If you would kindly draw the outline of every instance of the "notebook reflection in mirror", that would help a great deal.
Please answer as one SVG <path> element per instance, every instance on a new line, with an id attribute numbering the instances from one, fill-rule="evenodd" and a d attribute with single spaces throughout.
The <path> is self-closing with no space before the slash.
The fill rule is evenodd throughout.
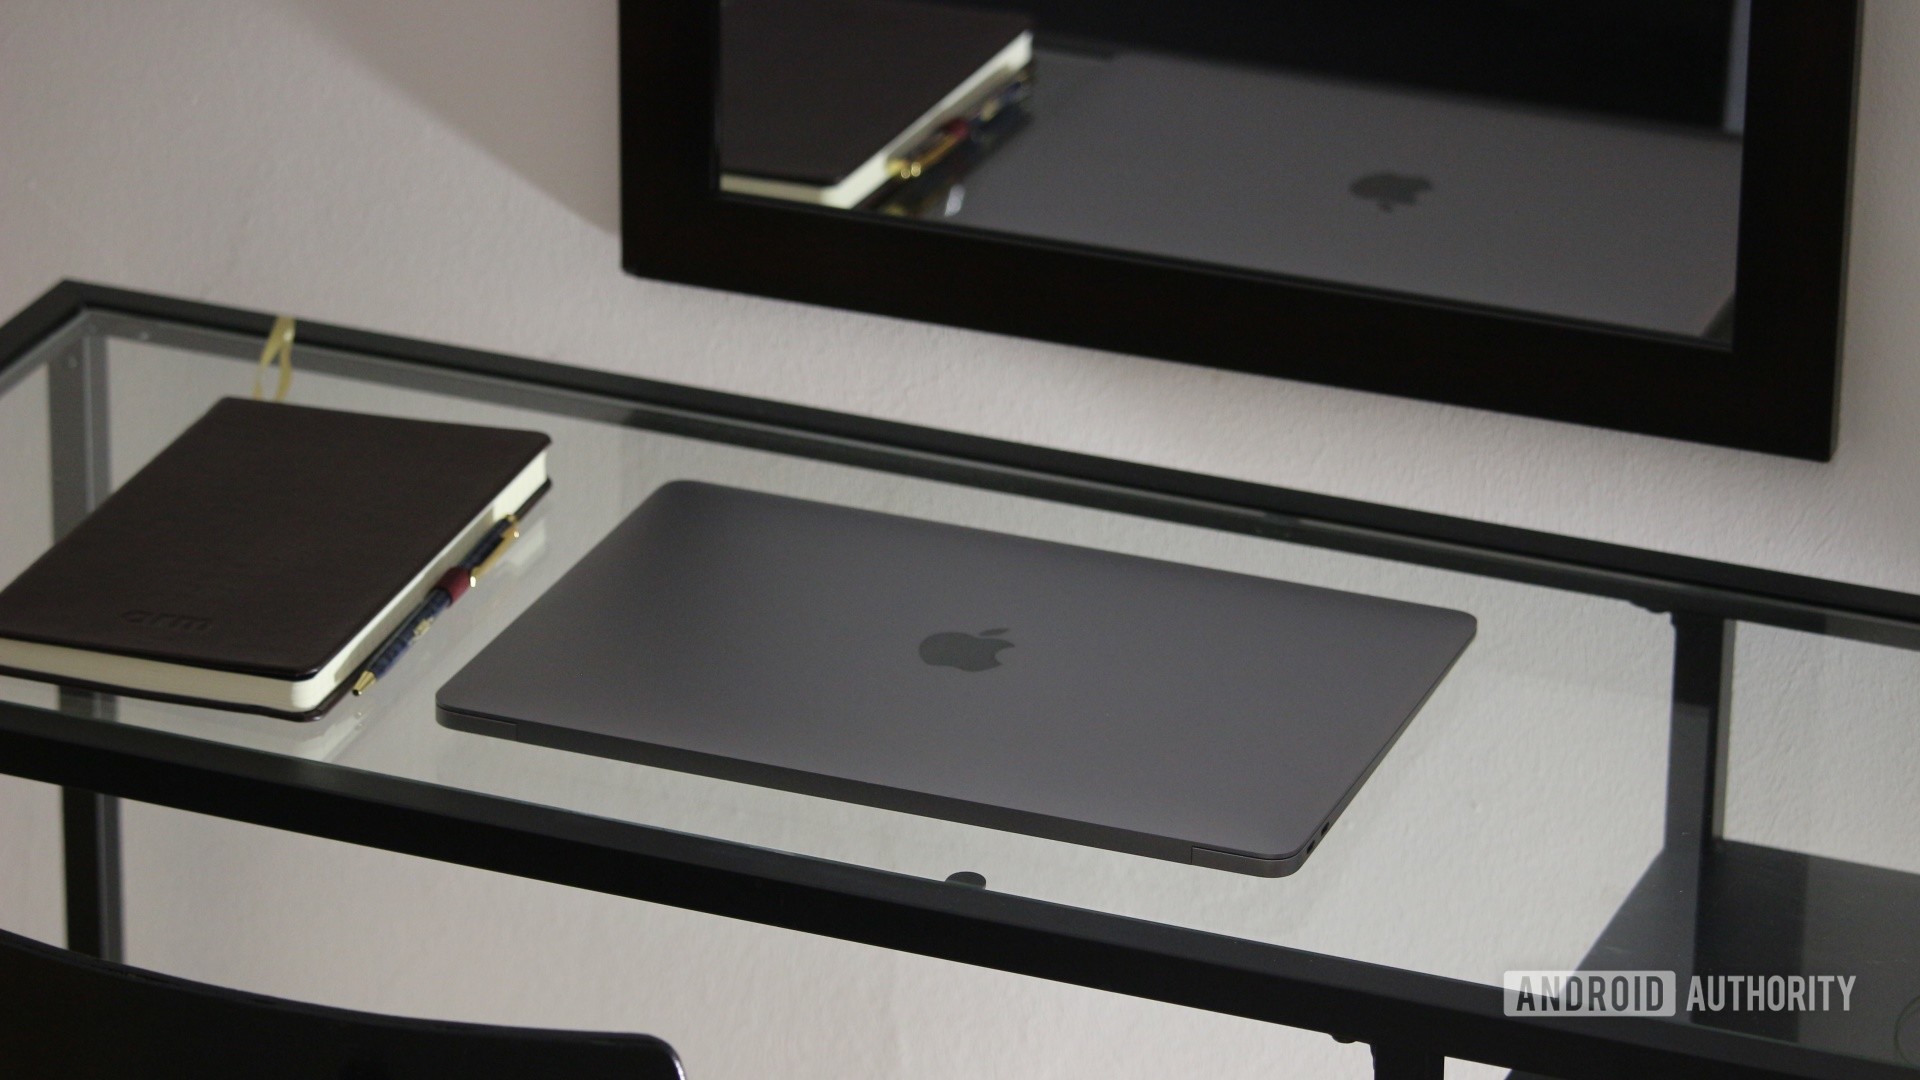
<path id="1" fill-rule="evenodd" d="M 1025 123 L 1032 84 L 1033 21 L 1023 14 L 900 0 L 733 0 L 722 7 L 721 145 L 722 191 L 827 207 L 918 214 L 920 205 L 943 198 L 958 178 Z"/>

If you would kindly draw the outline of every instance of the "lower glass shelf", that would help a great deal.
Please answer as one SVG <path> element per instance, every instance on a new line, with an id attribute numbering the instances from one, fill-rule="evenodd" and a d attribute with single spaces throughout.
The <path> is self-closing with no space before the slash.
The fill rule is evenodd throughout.
<path id="1" fill-rule="evenodd" d="M 1681 995 L 1698 979 L 1701 997 L 1689 1014 L 1686 999 L 1677 1003 L 1692 1023 L 1872 1059 L 1920 1066 L 1920 875 L 1736 841 L 1718 841 L 1700 853 L 1670 848 L 1656 858 L 1581 966 L 1588 970 L 1672 970 Z M 1806 1008 L 1773 1007 L 1797 986 L 1809 995 Z"/>

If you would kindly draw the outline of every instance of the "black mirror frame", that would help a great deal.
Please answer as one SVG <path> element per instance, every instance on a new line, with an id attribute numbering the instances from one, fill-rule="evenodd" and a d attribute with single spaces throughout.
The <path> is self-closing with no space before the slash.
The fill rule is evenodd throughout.
<path id="1" fill-rule="evenodd" d="M 620 11 L 623 265 L 639 276 L 1427 400 L 1824 461 L 1836 448 L 1847 224 L 1861 15 L 1859 0 L 1753 0 L 1733 341 L 1726 345 L 1061 245 L 719 194 L 713 118 L 718 70 L 718 4 L 713 0 L 622 0 Z"/>

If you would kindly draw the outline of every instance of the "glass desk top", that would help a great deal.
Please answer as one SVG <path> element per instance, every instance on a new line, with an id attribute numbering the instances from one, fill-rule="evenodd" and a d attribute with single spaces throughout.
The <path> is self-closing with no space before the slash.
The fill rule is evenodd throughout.
<path id="1" fill-rule="evenodd" d="M 1508 970 L 1679 969 L 1683 993 L 1689 971 L 1856 976 L 1847 1011 L 1687 1014 L 1668 1020 L 1816 1050 L 1838 1062 L 1920 1065 L 1920 739 L 1908 717 L 1920 693 L 1920 639 L 1895 618 L 1848 635 L 1748 622 L 1699 640 L 1731 643 L 1731 738 L 1706 756 L 1724 755 L 1723 841 L 1675 852 L 1669 753 L 1678 753 L 1675 620 L 1629 600 L 1287 540 L 1284 518 L 1262 510 L 1190 503 L 1192 522 L 1102 508 L 1116 499 L 1090 483 L 1077 502 L 943 478 L 939 454 L 795 437 L 747 420 L 705 425 L 682 410 L 298 343 L 290 402 L 548 432 L 553 487 L 502 566 L 446 615 L 372 691 L 307 724 L 124 697 L 101 704 L 35 681 L 0 677 L 0 700 L 71 713 L 74 723 L 127 725 L 856 867 L 934 880 L 972 871 L 993 892 L 1496 988 Z M 1478 636 L 1298 875 L 1270 880 L 462 733 L 435 722 L 434 692 L 660 484 L 696 479 L 1464 610 L 1479 619 Z M 249 394 L 261 338 L 195 325 L 93 310 L 39 343 L 9 371 L 0 403 L 5 514 L 0 579 L 10 579 L 50 544 L 59 470 L 49 433 L 50 367 L 87 364 L 103 380 L 107 477 L 120 484 L 222 396 Z"/>

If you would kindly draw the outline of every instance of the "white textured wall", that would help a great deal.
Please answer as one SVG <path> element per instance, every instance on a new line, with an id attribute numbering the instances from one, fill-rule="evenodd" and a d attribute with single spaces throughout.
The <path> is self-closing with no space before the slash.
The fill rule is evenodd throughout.
<path id="1" fill-rule="evenodd" d="M 1817 465 L 917 325 L 635 280 L 618 270 L 614 7 L 613 2 L 274 0 L 0 0 L 0 311 L 12 312 L 61 277 L 75 277 L 1064 448 L 1906 590 L 1920 590 L 1920 304 L 1920 223 L 1909 191 L 1920 174 L 1920 3 L 1878 0 L 1867 14 L 1841 444 L 1835 463 Z M 1145 1003 L 139 807 L 127 822 L 133 958 L 203 978 L 323 1000 L 435 1015 L 654 1030 L 683 1045 L 698 1076 L 1158 1075 L 1174 1068 L 1221 1076 L 1362 1076 L 1363 1055 L 1325 1040 Z M 1735 797 L 1735 829 L 1888 864 L 1918 866 L 1912 738 L 1898 702 L 1874 701 L 1864 736 L 1838 723 L 1812 777 L 1777 767 L 1807 740 L 1787 719 L 1734 750 L 1767 790 Z M 58 893 L 51 792 L 11 781 L 0 787 L 0 925 L 58 939 Z M 1867 838 L 1847 838 L 1831 796 L 1843 787 L 1877 812 Z M 1887 662 L 1847 655 L 1796 661 L 1842 675 Z M 36 436 L 0 415 L 0 449 Z M 685 990 L 653 990 L 664 970 L 680 971 Z M 1806 700 L 1834 698 L 1832 677 Z"/>

